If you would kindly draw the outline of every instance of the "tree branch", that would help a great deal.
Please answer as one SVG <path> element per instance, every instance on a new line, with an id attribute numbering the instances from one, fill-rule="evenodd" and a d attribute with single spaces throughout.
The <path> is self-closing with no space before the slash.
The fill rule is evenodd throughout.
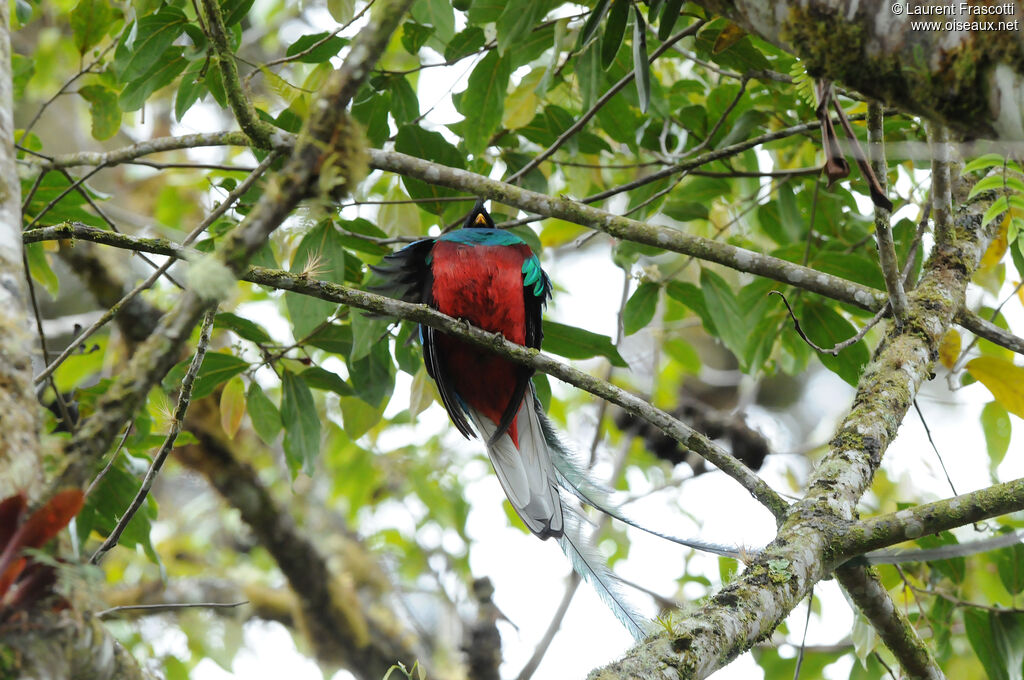
<path id="1" fill-rule="evenodd" d="M 855 560 L 855 556 L 910 540 L 1010 513 L 1024 510 L 1024 477 L 950 498 L 863 520 L 851 528 L 850 535 L 845 538 L 842 558 Z"/>
<path id="2" fill-rule="evenodd" d="M 836 579 L 866 617 L 885 644 L 896 657 L 908 677 L 924 680 L 945 680 L 945 676 L 930 652 L 911 623 L 899 608 L 895 606 L 888 592 L 880 581 L 874 569 L 866 567 L 847 566 L 836 569 Z"/>
<path id="3" fill-rule="evenodd" d="M 409 667 L 417 660 L 423 663 L 425 655 L 410 642 L 414 637 L 409 635 L 395 613 L 387 607 L 376 607 L 362 600 L 361 593 L 379 588 L 387 579 L 377 578 L 373 588 L 366 588 L 365 577 L 355 579 L 360 570 L 377 572 L 381 569 L 361 548 L 345 551 L 346 560 L 340 560 L 341 569 L 333 571 L 314 541 L 300 533 L 286 508 L 280 506 L 260 480 L 255 469 L 238 458 L 238 445 L 227 439 L 219 425 L 219 413 L 213 400 L 200 401 L 189 420 L 189 429 L 195 433 L 200 444 L 179 448 L 176 453 L 181 462 L 204 475 L 210 483 L 232 507 L 236 508 L 259 541 L 274 558 L 297 598 L 297 627 L 306 633 L 319 659 L 327 663 L 340 663 L 362 680 L 379 680 L 397 660 Z M 365 565 L 356 563 L 357 556 L 362 556 Z"/>
<path id="4" fill-rule="evenodd" d="M 624 659 L 591 674 L 601 679 L 653 676 L 670 668 L 684 678 L 702 678 L 717 670 L 771 632 L 823 577 L 842 559 L 837 550 L 848 530 L 859 497 L 863 494 L 922 383 L 928 378 L 942 337 L 962 305 L 970 276 L 976 267 L 988 238 L 981 233 L 981 214 L 986 205 L 980 202 L 959 207 L 955 240 L 934 249 L 921 283 L 909 297 L 907 321 L 901 326 L 892 326 L 860 378 L 853 406 L 840 425 L 827 453 L 811 474 L 807 496 L 793 507 L 774 541 L 752 561 L 742 575 L 724 587 L 670 633 L 660 634 L 630 651 Z"/>
<path id="5" fill-rule="evenodd" d="M 22 261 L 24 249 L 21 237 L 21 186 L 15 161 L 13 101 L 13 92 L 9 13 L 8 3 L 0 3 L 0 95 L 0 170 L 0 258 L 0 386 L 0 414 L 4 414 L 4 423 L 0 430 L 0 498 L 6 498 L 22 491 L 34 498 L 42 487 L 43 475 L 39 436 L 39 412 L 31 378 L 32 368 L 29 353 L 34 341 L 29 326 L 30 314 Z"/>
<path id="6" fill-rule="evenodd" d="M 838 81 L 871 98 L 936 121 L 943 122 L 971 136 L 989 136 L 1007 140 L 1024 140 L 1024 107 L 1019 100 L 1024 89 L 1024 68 L 1020 59 L 1019 30 L 940 31 L 913 30 L 910 21 L 916 17 L 891 12 L 892 0 L 865 0 L 852 4 L 815 0 L 798 3 L 766 2 L 759 0 L 700 0 L 699 4 L 806 61 L 810 74 Z M 1002 15 L 997 18 L 1009 22 L 1023 18 L 1019 5 L 1014 15 Z M 945 55 L 944 59 L 926 59 L 919 55 Z"/>
<path id="7" fill-rule="evenodd" d="M 229 105 L 243 131 L 256 146 L 269 149 L 273 147 L 273 139 L 279 136 L 277 128 L 260 119 L 255 109 L 246 96 L 240 79 L 234 54 L 230 47 L 219 3 L 215 0 L 202 0 L 207 33 L 210 38 L 216 60 L 220 69 Z"/>
<path id="8" fill-rule="evenodd" d="M 874 221 L 879 260 L 894 317 L 898 323 L 902 323 L 907 313 L 907 301 L 893 239 L 890 223 L 890 209 L 876 204 L 874 208 Z M 876 100 L 868 103 L 868 115 L 867 122 L 869 155 L 871 168 L 879 185 L 879 189 L 884 195 L 887 185 L 887 166 L 885 158 L 882 107 Z"/>

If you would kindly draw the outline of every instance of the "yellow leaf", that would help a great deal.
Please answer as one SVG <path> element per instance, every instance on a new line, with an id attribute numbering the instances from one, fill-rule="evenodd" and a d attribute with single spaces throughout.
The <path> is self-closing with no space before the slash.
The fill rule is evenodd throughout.
<path id="1" fill-rule="evenodd" d="M 1020 282 L 1012 282 L 1016 289 L 1017 295 L 1023 307 L 1024 305 L 1024 286 L 1022 286 Z"/>
<path id="2" fill-rule="evenodd" d="M 741 39 L 748 33 L 737 25 L 730 22 L 721 32 L 718 36 L 712 49 L 712 53 L 717 55 L 726 50 Z"/>
<path id="3" fill-rule="evenodd" d="M 505 101 L 502 126 L 511 130 L 519 129 L 527 125 L 535 116 L 541 107 L 541 101 L 535 90 L 544 73 L 543 69 L 536 69 L 525 77 Z"/>
<path id="4" fill-rule="evenodd" d="M 1008 411 L 1024 419 L 1024 367 L 1017 366 L 1010 361 L 997 357 L 983 356 L 971 360 L 966 366 L 969 373 L 988 388 L 995 399 Z"/>
<path id="5" fill-rule="evenodd" d="M 1011 212 L 1007 211 L 1006 215 L 1000 224 L 998 231 L 981 259 L 979 266 L 982 269 L 994 266 L 1000 262 L 1005 254 L 1008 247 L 1007 232 L 1011 217 Z"/>
<path id="6" fill-rule="evenodd" d="M 240 377 L 236 376 L 227 382 L 222 392 L 220 400 L 220 415 L 222 428 L 229 438 L 233 439 L 239 428 L 246 409 L 245 387 Z"/>
<path id="7" fill-rule="evenodd" d="M 410 403 L 409 407 L 410 415 L 414 418 L 427 408 L 435 399 L 436 389 L 433 382 L 429 377 L 424 367 L 420 367 L 413 379 L 410 391 Z"/>
<path id="8" fill-rule="evenodd" d="M 961 348 L 961 337 L 958 331 L 954 329 L 949 329 L 942 339 L 939 348 L 939 357 L 941 364 L 948 369 L 952 369 L 959 355 Z"/>

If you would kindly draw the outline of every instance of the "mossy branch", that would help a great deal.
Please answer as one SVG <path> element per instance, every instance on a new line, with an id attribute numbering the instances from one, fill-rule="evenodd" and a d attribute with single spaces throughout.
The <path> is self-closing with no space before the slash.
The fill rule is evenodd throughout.
<path id="1" fill-rule="evenodd" d="M 1024 140 L 1024 110 L 1020 105 L 1020 92 L 1024 91 L 1024 48 L 1020 40 L 1019 22 L 1024 16 L 1018 4 L 1015 13 L 1000 15 L 1006 28 L 972 31 L 912 30 L 913 16 L 893 14 L 891 1 L 838 3 L 827 0 L 807 0 L 797 3 L 774 0 L 701 0 L 697 3 L 714 13 L 725 16 L 748 31 L 801 58 L 811 73 L 840 83 L 868 97 L 952 127 L 969 136 L 1013 140 Z"/>
<path id="2" fill-rule="evenodd" d="M 631 650 L 624 659 L 595 672 L 591 678 L 650 677 L 671 668 L 680 678 L 703 678 L 720 668 L 774 630 L 818 581 L 827 576 L 844 557 L 836 552 L 842 546 L 858 502 L 871 480 L 922 383 L 929 379 L 940 341 L 963 304 L 966 288 L 990 236 L 981 229 L 981 214 L 986 206 L 978 203 L 960 206 L 956 219 L 956 237 L 950 243 L 937 245 L 925 267 L 925 274 L 917 288 L 908 296 L 908 314 L 902 326 L 891 326 L 859 379 L 853 405 L 840 424 L 825 456 L 811 473 L 806 497 L 793 506 L 774 540 L 748 566 L 744 573 L 719 591 L 669 633 L 662 634 Z"/>
<path id="3" fill-rule="evenodd" d="M 895 656 L 907 677 L 923 680 L 945 680 L 945 676 L 932 654 L 902 610 L 895 604 L 873 568 L 853 566 L 846 566 L 836 570 L 836 577 L 842 587 L 865 616 L 884 643 Z"/>
<path id="4" fill-rule="evenodd" d="M 229 105 L 242 130 L 252 141 L 253 145 L 266 149 L 273 148 L 273 140 L 279 133 L 277 128 L 260 119 L 253 105 L 244 92 L 234 55 L 229 44 L 227 32 L 218 0 L 202 0 L 206 31 L 210 39 L 216 61 L 221 73 Z"/>
<path id="5" fill-rule="evenodd" d="M 761 276 L 877 313 L 888 300 L 884 292 L 808 267 L 724 243 L 664 227 L 648 225 L 561 197 L 553 198 L 473 173 L 390 151 L 369 149 L 370 167 L 421 179 L 428 183 L 470 192 L 547 217 L 556 217 L 607 233 L 618 238 L 651 245 L 719 264 L 736 270 Z M 122 163 L 153 152 L 191 147 L 189 138 L 160 138 L 145 145 L 135 145 L 104 154 L 86 153 L 54 157 L 51 161 L 35 164 L 40 168 Z M 989 322 L 968 309 L 960 309 L 956 315 L 956 323 L 975 334 L 1019 354 L 1024 354 L 1024 339 Z M 237 132 L 201 136 L 202 145 L 228 145 L 241 143 Z M 691 163 L 709 162 L 702 156 Z"/>

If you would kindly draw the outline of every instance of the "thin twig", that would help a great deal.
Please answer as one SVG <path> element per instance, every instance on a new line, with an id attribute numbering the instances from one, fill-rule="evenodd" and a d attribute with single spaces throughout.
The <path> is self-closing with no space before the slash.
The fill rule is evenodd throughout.
<path id="1" fill-rule="evenodd" d="M 948 132 L 942 124 L 928 122 L 926 127 L 930 144 L 932 148 L 932 160 L 931 169 L 932 187 L 931 191 L 933 206 L 932 211 L 934 218 L 934 232 L 937 244 L 949 244 L 954 237 L 952 221 L 952 206 L 950 162 L 950 147 L 948 141 Z"/>
<path id="2" fill-rule="evenodd" d="M 92 481 L 86 490 L 84 496 L 88 497 L 113 466 L 129 435 L 133 427 L 133 423 L 129 422 L 125 429 L 124 433 L 122 437 L 110 459 L 104 467 Z"/>
<path id="3" fill-rule="evenodd" d="M 931 445 L 949 485 L 953 495 L 959 495 L 945 465 L 944 461 L 934 441 L 928 425 L 916 399 L 913 400 L 913 405 L 926 432 L 927 438 Z"/>
<path id="4" fill-rule="evenodd" d="M 536 646 L 530 658 L 517 676 L 516 680 L 529 680 L 536 670 L 558 631 L 581 581 L 579 574 L 574 569 L 569 577 L 569 581 L 564 592 L 563 597 L 542 638 Z"/>
<path id="5" fill-rule="evenodd" d="M 160 449 L 154 458 L 143 480 L 141 487 L 126 511 L 113 530 L 90 558 L 90 564 L 98 564 L 104 555 L 117 544 L 126 527 L 144 502 L 153 484 L 182 429 L 196 377 L 203 362 L 212 333 L 216 307 L 211 307 L 206 313 L 195 353 L 182 381 L 177 405 L 170 425 L 170 429 Z"/>
<path id="6" fill-rule="evenodd" d="M 876 201 L 874 207 L 874 221 L 879 260 L 894 317 L 897 323 L 901 323 L 906 319 L 908 303 L 901 276 L 890 224 L 890 210 Z M 868 146 L 870 158 L 870 168 L 875 178 L 875 190 L 885 194 L 887 179 L 887 166 L 885 158 L 883 126 L 883 108 L 877 101 L 871 101 L 868 106 L 867 128 L 868 132 Z"/>
<path id="7" fill-rule="evenodd" d="M 585 112 L 547 148 L 538 154 L 505 181 L 511 184 L 515 183 L 524 176 L 553 154 L 567 141 L 585 126 L 611 98 L 633 81 L 635 74 L 635 69 L 629 72 L 613 85 Z M 648 59 L 648 63 L 653 63 L 655 59 L 665 52 L 674 44 L 683 38 L 693 34 L 703 25 L 704 21 L 699 21 L 670 37 L 652 53 Z"/>
<path id="8" fill-rule="evenodd" d="M 808 633 L 814 596 L 814 587 L 812 586 L 809 591 L 807 605 L 807 610 L 804 630 L 798 652 L 794 674 L 794 680 L 799 680 L 800 672 L 804 658 L 807 633 Z"/>
<path id="9" fill-rule="evenodd" d="M 768 294 L 774 294 L 781 297 L 794 324 L 795 330 L 804 342 L 820 353 L 829 354 L 836 356 L 844 349 L 861 340 L 871 328 L 875 326 L 885 315 L 889 308 L 887 302 L 872 318 L 864 327 L 853 336 L 837 344 L 831 348 L 823 348 L 814 343 L 804 332 L 785 295 L 777 290 L 771 290 Z"/>
<path id="10" fill-rule="evenodd" d="M 146 611 L 153 612 L 191 608 L 209 608 L 213 609 L 224 608 L 234 608 L 250 603 L 247 600 L 231 603 L 216 603 L 212 602 L 194 603 L 143 604 L 139 605 L 123 605 L 110 608 L 96 612 L 95 616 L 101 618 L 105 618 L 121 612 L 136 611 Z"/>
<path id="11" fill-rule="evenodd" d="M 74 352 L 76 348 L 115 316 L 122 307 L 141 292 L 153 285 L 158 277 L 175 263 L 176 259 L 170 259 L 162 265 L 145 280 L 130 291 L 88 328 L 81 332 L 55 360 L 51 363 L 33 380 L 37 384 L 47 377 Z M 226 199 L 198 226 L 184 239 L 181 246 L 188 246 L 215 221 L 230 209 L 234 204 L 259 178 L 277 158 L 278 152 L 274 151 L 268 154 L 262 163 L 228 195 Z"/>

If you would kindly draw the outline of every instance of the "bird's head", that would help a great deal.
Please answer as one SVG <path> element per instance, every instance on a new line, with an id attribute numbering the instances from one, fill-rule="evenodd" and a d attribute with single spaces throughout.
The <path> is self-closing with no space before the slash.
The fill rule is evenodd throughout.
<path id="1" fill-rule="evenodd" d="M 492 229 L 496 227 L 489 213 L 484 207 L 483 200 L 478 200 L 472 211 L 468 215 L 464 223 L 463 228 L 487 228 Z"/>

